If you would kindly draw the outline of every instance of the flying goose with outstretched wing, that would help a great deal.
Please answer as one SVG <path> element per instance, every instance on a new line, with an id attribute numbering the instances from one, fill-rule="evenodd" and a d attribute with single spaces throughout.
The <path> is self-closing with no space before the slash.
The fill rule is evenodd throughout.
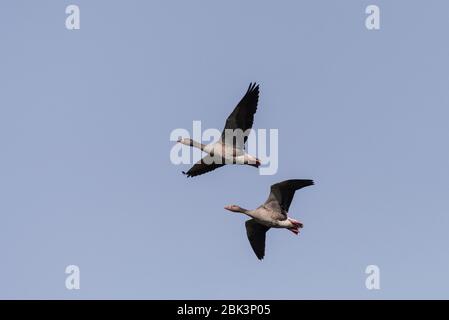
<path id="1" fill-rule="evenodd" d="M 208 154 L 199 161 L 189 170 L 183 173 L 188 177 L 194 177 L 211 171 L 228 164 L 241 164 L 253 166 L 257 168 L 261 165 L 260 160 L 253 156 L 246 153 L 244 148 L 249 132 L 252 127 L 254 120 L 254 116 L 257 110 L 257 106 L 259 97 L 259 85 L 251 82 L 246 93 L 229 116 L 226 121 L 221 137 L 217 142 L 206 145 L 188 138 L 181 138 L 176 142 L 200 149 Z"/>
<path id="2" fill-rule="evenodd" d="M 245 226 L 250 244 L 258 259 L 263 259 L 265 254 L 265 248 L 266 232 L 271 228 L 284 228 L 289 230 L 295 234 L 299 234 L 299 229 L 303 227 L 302 223 L 292 218 L 288 217 L 288 211 L 296 190 L 315 184 L 313 180 L 292 179 L 271 185 L 271 191 L 268 198 L 263 205 L 254 210 L 248 210 L 236 205 L 229 205 L 224 208 L 230 211 L 242 213 L 252 218 L 246 221 Z"/>

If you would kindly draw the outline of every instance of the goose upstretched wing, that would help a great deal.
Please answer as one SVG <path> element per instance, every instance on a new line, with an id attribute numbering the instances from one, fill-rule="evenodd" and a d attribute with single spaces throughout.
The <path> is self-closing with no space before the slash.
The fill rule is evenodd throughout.
<path id="1" fill-rule="evenodd" d="M 283 214 L 288 211 L 296 190 L 315 184 L 313 180 L 292 179 L 290 180 L 286 180 L 272 185 L 270 194 L 264 205 L 269 206 Z"/>
<path id="2" fill-rule="evenodd" d="M 226 140 L 226 134 L 227 130 L 233 130 L 241 129 L 243 134 L 247 130 L 252 128 L 254 120 L 254 114 L 256 113 L 259 96 L 259 85 L 251 82 L 246 93 L 229 116 L 226 121 L 225 126 L 223 130 L 221 139 L 224 143 Z M 237 139 L 237 143 L 239 140 L 243 141 L 243 145 L 240 144 L 236 147 L 242 148 L 247 139 L 247 135 L 244 135 L 243 139 Z"/>

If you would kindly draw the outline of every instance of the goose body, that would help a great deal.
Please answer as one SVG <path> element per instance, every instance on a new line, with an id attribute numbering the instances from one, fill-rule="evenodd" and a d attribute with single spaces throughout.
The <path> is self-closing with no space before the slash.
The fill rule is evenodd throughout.
<path id="1" fill-rule="evenodd" d="M 207 153 L 211 156 L 216 158 L 219 162 L 220 158 L 224 164 L 231 164 L 233 163 L 238 164 L 249 164 L 252 162 L 255 164 L 257 160 L 256 158 L 246 153 L 243 149 L 234 147 L 231 145 L 224 143 L 220 140 L 220 141 L 205 146 L 203 151 Z"/>
<path id="2" fill-rule="evenodd" d="M 315 184 L 312 180 L 291 179 L 278 183 L 272 185 L 269 196 L 265 203 L 254 210 L 248 210 L 236 205 L 229 205 L 224 208 L 230 211 L 242 213 L 247 215 L 252 218 L 246 221 L 245 225 L 249 242 L 259 260 L 263 259 L 265 252 L 265 248 L 266 232 L 271 228 L 284 228 L 289 230 L 295 234 L 299 234 L 299 229 L 303 227 L 302 223 L 292 218 L 288 217 L 288 211 L 296 190 Z"/>
<path id="3" fill-rule="evenodd" d="M 206 145 L 200 143 L 189 138 L 180 138 L 177 142 L 200 149 L 208 154 L 199 161 L 189 170 L 183 173 L 190 177 L 197 176 L 209 172 L 227 164 L 251 165 L 257 168 L 262 163 L 255 157 L 246 153 L 244 148 L 249 130 L 252 128 L 255 113 L 257 109 L 259 94 L 259 85 L 251 83 L 248 88 L 247 92 L 227 119 L 225 125 L 221 138 L 217 142 Z"/>

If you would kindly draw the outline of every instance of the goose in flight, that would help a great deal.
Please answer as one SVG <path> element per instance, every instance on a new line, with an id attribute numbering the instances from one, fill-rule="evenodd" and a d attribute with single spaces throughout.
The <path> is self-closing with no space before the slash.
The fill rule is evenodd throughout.
<path id="1" fill-rule="evenodd" d="M 221 137 L 217 142 L 206 145 L 200 143 L 189 138 L 181 138 L 176 142 L 200 149 L 207 154 L 189 170 L 182 173 L 190 177 L 197 176 L 211 171 L 227 164 L 245 164 L 258 168 L 261 164 L 260 160 L 253 156 L 246 153 L 244 148 L 249 132 L 252 127 L 254 120 L 254 114 L 256 113 L 259 95 L 259 85 L 251 83 L 246 93 L 227 119 Z"/>
<path id="2" fill-rule="evenodd" d="M 309 186 L 314 184 L 313 180 L 308 180 L 292 179 L 271 185 L 271 191 L 268 198 L 263 205 L 254 210 L 248 210 L 236 205 L 225 206 L 225 209 L 234 212 L 242 213 L 252 218 L 245 223 L 247 235 L 252 248 L 259 260 L 263 259 L 265 252 L 265 246 L 266 232 L 271 228 L 284 228 L 289 230 L 295 234 L 299 234 L 299 229 L 303 227 L 302 223 L 287 216 L 288 211 L 296 190 Z"/>

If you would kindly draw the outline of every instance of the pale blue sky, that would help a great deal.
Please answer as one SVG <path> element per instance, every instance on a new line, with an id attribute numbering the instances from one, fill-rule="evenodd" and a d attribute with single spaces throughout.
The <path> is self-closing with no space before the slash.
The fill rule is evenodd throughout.
<path id="1" fill-rule="evenodd" d="M 448 1 L 236 1 L 29 1 L 5 0 L 0 2 L 0 149 L 0 253 L 0 298 L 289 298 L 449 298 L 449 209 L 447 184 L 449 180 L 449 89 L 449 45 L 447 41 Z M 229 166 L 198 178 L 186 179 L 180 172 L 189 166 L 173 166 L 169 159 L 169 133 L 176 128 L 191 128 L 193 120 L 203 120 L 203 127 L 220 127 L 251 81 L 260 82 L 261 96 L 254 128 L 279 128 L 279 170 L 275 176 L 260 176 L 254 168 Z M 289 213 L 306 225 L 298 238 L 286 230 L 273 230 L 268 233 L 266 260 L 258 262 L 249 245 L 244 230 L 245 217 L 226 212 L 222 206 L 233 203 L 252 209 L 265 201 L 271 184 L 289 178 L 313 178 L 317 185 L 297 192 Z M 364 27 L 365 7 L 371 3 L 381 6 L 381 31 L 369 31 Z M 371 263 L 381 267 L 381 291 L 366 291 L 364 270 Z M 81 10 L 81 31 L 65 30 L 65 6 L 78 3 Z M 64 287 L 66 265 L 77 264 L 81 270 L 81 290 L 69 291 Z"/>

